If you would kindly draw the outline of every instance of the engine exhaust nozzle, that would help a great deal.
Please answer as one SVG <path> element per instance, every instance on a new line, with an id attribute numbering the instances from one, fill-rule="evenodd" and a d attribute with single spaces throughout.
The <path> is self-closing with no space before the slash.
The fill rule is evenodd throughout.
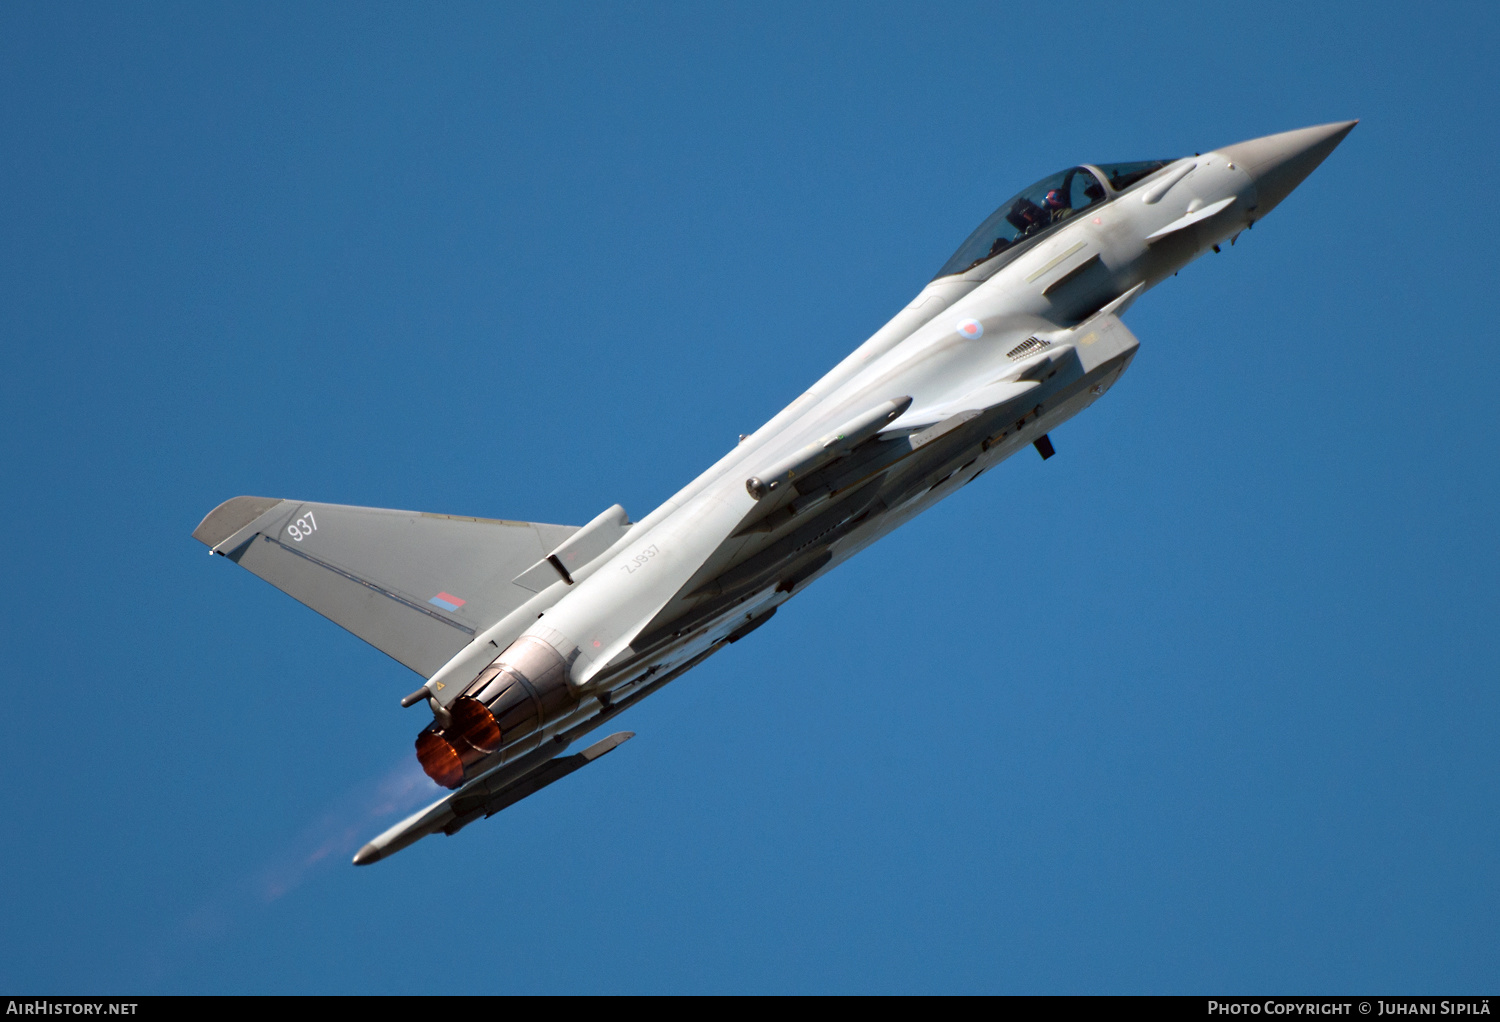
<path id="1" fill-rule="evenodd" d="M 544 728 L 549 722 L 574 710 L 580 700 L 571 683 L 568 660 L 546 641 L 527 634 L 516 640 L 446 709 L 448 721 L 431 725 L 417 736 L 417 756 L 426 774 L 439 784 L 453 789 L 461 785 L 473 764 Z"/>

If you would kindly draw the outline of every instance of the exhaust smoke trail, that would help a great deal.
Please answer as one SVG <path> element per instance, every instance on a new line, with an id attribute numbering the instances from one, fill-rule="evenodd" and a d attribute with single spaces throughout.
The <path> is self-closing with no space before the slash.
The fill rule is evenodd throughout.
<path id="1" fill-rule="evenodd" d="M 404 757 L 400 764 L 374 782 L 360 785 L 350 791 L 301 832 L 288 848 L 257 874 L 254 884 L 258 899 L 264 903 L 274 902 L 301 885 L 312 870 L 327 862 L 347 865 L 353 854 L 377 827 L 377 823 L 388 823 L 391 817 L 408 814 L 434 795 L 434 786 L 412 759 Z"/>
<path id="2" fill-rule="evenodd" d="M 367 838 L 441 793 L 411 757 L 403 757 L 399 764 L 380 775 L 347 790 L 266 863 L 205 899 L 168 929 L 153 946 L 145 948 L 138 974 L 151 983 L 163 982 L 185 965 L 195 951 L 224 938 L 255 912 L 278 901 L 307 882 L 319 870 L 342 866 L 352 875 L 356 872 L 348 865 L 354 853 Z"/>

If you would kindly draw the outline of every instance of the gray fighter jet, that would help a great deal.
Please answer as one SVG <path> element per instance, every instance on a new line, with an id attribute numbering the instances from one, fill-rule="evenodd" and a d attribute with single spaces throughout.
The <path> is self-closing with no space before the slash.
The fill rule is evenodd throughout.
<path id="1" fill-rule="evenodd" d="M 796 400 L 652 513 L 633 524 L 618 504 L 578 527 L 240 496 L 212 510 L 192 535 L 427 678 L 401 705 L 425 704 L 434 717 L 416 738 L 416 755 L 429 777 L 452 791 L 374 839 L 356 854 L 355 865 L 377 861 L 434 832 L 454 833 L 590 763 L 633 736 L 623 731 L 564 756 L 579 739 L 758 627 L 817 577 L 1023 448 L 1053 456 L 1049 432 L 1102 397 L 1128 367 L 1139 343 L 1118 317 L 1143 293 L 1210 249 L 1217 252 L 1280 203 L 1353 129 L 1353 120 L 1275 134 L 1182 159 L 1071 167 L 1024 189 L 984 221 L 909 305 Z"/>

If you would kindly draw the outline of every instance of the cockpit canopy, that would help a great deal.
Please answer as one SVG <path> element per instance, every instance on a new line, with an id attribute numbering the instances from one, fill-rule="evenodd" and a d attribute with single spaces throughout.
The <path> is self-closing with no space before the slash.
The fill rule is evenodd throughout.
<path id="1" fill-rule="evenodd" d="M 965 272 L 1023 242 L 1041 234 L 1079 212 L 1099 203 L 1167 165 L 1168 161 L 1156 161 L 1073 167 L 1043 179 L 1010 199 L 986 219 L 943 266 L 934 279 Z"/>

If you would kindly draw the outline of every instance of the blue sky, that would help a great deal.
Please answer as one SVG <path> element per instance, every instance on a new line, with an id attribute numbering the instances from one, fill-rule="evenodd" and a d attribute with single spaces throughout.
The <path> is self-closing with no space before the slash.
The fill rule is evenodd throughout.
<path id="1" fill-rule="evenodd" d="M 0 988 L 16 992 L 1249 991 L 1492 992 L 1500 972 L 1497 416 L 1489 365 L 1497 288 L 1494 5 L 753 5 L 4 5 L 0 18 L 0 303 L 4 709 L 0 713 Z M 999 200 L 1061 166 L 1186 154 L 1285 129 L 1352 117 L 1363 122 L 1321 169 L 1255 230 L 1146 296 L 1127 315 L 1142 352 L 1109 398 L 1053 434 L 1058 458 L 1017 457 L 812 587 L 762 630 L 629 713 L 635 742 L 499 817 L 362 870 L 347 865 L 357 845 L 432 794 L 410 755 L 420 713 L 397 706 L 417 677 L 189 538 L 218 501 L 243 493 L 578 524 L 616 501 L 641 518 L 898 311 Z"/>

